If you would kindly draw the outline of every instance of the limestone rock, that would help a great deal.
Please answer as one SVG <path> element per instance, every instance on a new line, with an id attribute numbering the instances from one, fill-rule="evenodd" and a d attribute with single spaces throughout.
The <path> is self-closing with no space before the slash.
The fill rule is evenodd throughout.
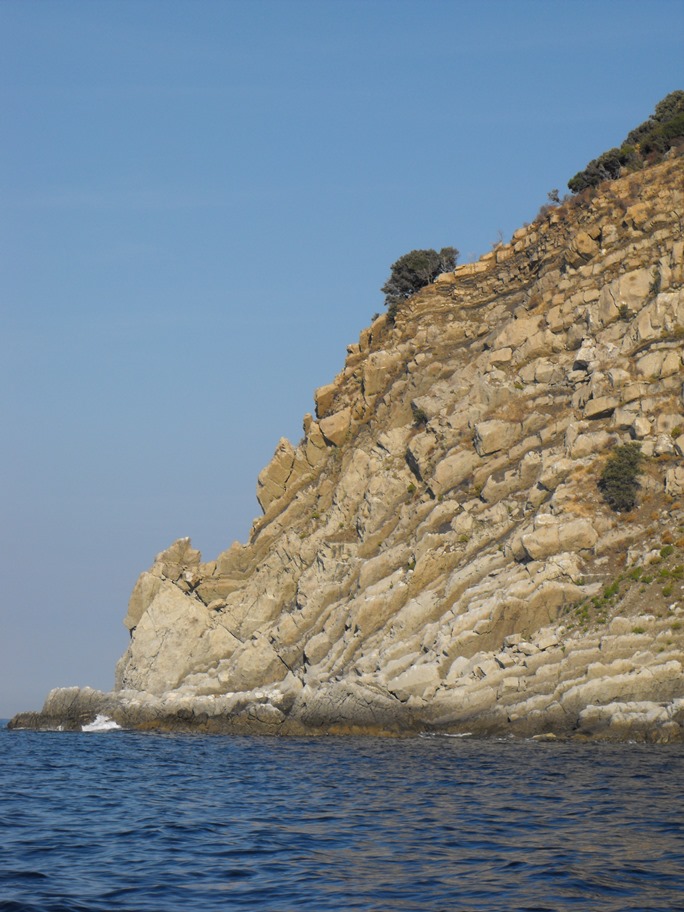
<path id="1" fill-rule="evenodd" d="M 589 259 L 597 253 L 599 248 L 595 240 L 585 232 L 580 231 L 576 236 L 573 247 L 583 258 Z"/>
<path id="2" fill-rule="evenodd" d="M 317 465 L 324 460 L 327 446 L 325 439 L 318 423 L 312 421 L 306 432 L 306 446 L 305 453 L 307 461 L 312 467 Z"/>
<path id="3" fill-rule="evenodd" d="M 111 693 L 68 687 L 51 692 L 42 711 L 18 716 L 12 727 L 82 728 L 100 713 L 125 727 L 268 734 L 441 732 L 530 737 L 684 740 L 684 592 L 680 581 L 684 519 L 684 409 L 682 365 L 684 314 L 681 220 L 684 159 L 676 157 L 597 188 L 581 206 L 563 204 L 475 264 L 465 264 L 405 302 L 393 324 L 380 316 L 348 347 L 344 371 L 315 393 L 317 418 L 305 415 L 303 439 L 296 447 L 283 438 L 256 482 L 263 516 L 254 522 L 248 542 L 234 545 L 206 564 L 186 538 L 161 553 L 134 586 L 125 620 L 131 636 Z M 632 439 L 641 440 L 645 460 L 635 510 L 616 515 L 604 501 L 597 485 L 611 449 Z"/>
<path id="4" fill-rule="evenodd" d="M 480 456 L 486 456 L 508 447 L 520 437 L 521 429 L 517 424 L 497 419 L 476 423 L 474 430 L 474 446 Z"/>
<path id="5" fill-rule="evenodd" d="M 316 414 L 319 419 L 325 417 L 329 412 L 339 388 L 337 383 L 330 383 L 315 390 L 314 397 L 316 408 Z"/>
<path id="6" fill-rule="evenodd" d="M 373 396 L 382 390 L 388 383 L 391 373 L 391 369 L 397 362 L 396 355 L 386 351 L 378 351 L 370 354 L 364 363 L 363 374 L 363 387 L 364 393 L 367 397 Z"/>
<path id="7" fill-rule="evenodd" d="M 124 625 L 130 630 L 134 630 L 147 608 L 152 602 L 160 590 L 162 583 L 161 575 L 157 575 L 149 572 L 144 572 L 138 579 L 130 598 L 127 613 L 124 619 Z"/>
<path id="8" fill-rule="evenodd" d="M 684 494 L 684 466 L 678 466 L 667 470 L 665 478 L 665 489 L 666 493 L 674 497 Z"/>
<path id="9" fill-rule="evenodd" d="M 478 459 L 474 452 L 462 451 L 453 454 L 440 461 L 436 467 L 430 483 L 434 493 L 438 496 L 452 489 L 470 477 Z"/>
<path id="10" fill-rule="evenodd" d="M 543 514 L 538 517 L 535 530 L 522 536 L 522 544 L 531 559 L 538 560 L 567 551 L 573 552 L 592 548 L 598 540 L 598 535 L 588 519 L 579 518 L 565 522 L 561 522 L 554 518 Z"/>
<path id="11" fill-rule="evenodd" d="M 295 455 L 294 449 L 289 441 L 285 438 L 281 438 L 271 461 L 261 472 L 258 477 L 257 488 L 257 498 L 262 509 L 266 512 L 271 504 L 283 496 L 294 465 Z"/>
<path id="12" fill-rule="evenodd" d="M 601 396 L 590 400 L 586 404 L 584 411 L 584 417 L 588 419 L 606 418 L 612 414 L 619 405 L 620 401 L 617 397 L 607 396 Z"/>
<path id="13" fill-rule="evenodd" d="M 175 688 L 194 667 L 195 645 L 207 631 L 209 616 L 206 606 L 198 600 L 190 597 L 169 581 L 161 579 L 155 595 L 135 627 L 127 655 L 126 670 L 120 682 L 121 687 L 160 693 Z"/>

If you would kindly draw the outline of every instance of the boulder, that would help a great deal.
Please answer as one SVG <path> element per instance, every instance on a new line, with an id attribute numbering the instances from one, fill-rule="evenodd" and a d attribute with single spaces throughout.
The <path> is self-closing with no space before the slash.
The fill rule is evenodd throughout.
<path id="1" fill-rule="evenodd" d="M 497 419 L 476 423 L 474 427 L 474 446 L 479 456 L 486 456 L 509 447 L 520 438 L 522 430 L 520 424 Z"/>
<path id="2" fill-rule="evenodd" d="M 584 417 L 587 419 L 596 419 L 609 417 L 619 405 L 620 401 L 617 397 L 609 396 L 599 396 L 599 397 L 588 400 L 584 409 Z"/>
<path id="3" fill-rule="evenodd" d="M 397 355 L 386 351 L 379 351 L 370 354 L 365 361 L 363 369 L 363 392 L 366 397 L 373 396 L 383 390 L 389 382 L 391 377 L 391 370 L 397 360 Z"/>
<path id="4" fill-rule="evenodd" d="M 478 456 L 471 451 L 461 451 L 451 454 L 437 464 L 432 477 L 429 482 L 431 488 L 437 497 L 462 483 L 471 476 L 474 468 L 479 462 Z"/>
<path id="5" fill-rule="evenodd" d="M 489 339 L 489 347 L 493 350 L 498 350 L 508 348 L 517 348 L 533 336 L 538 330 L 542 321 L 542 316 L 521 316 L 516 319 L 510 320 L 502 329 L 495 332 L 493 336 Z"/>
<path id="6" fill-rule="evenodd" d="M 331 407 L 335 397 L 339 390 L 338 383 L 331 383 L 318 388 L 314 391 L 314 398 L 316 410 L 316 415 L 319 419 L 327 415 Z"/>
<path id="7" fill-rule="evenodd" d="M 582 518 L 562 522 L 552 517 L 540 516 L 535 531 L 522 535 L 522 544 L 529 557 L 534 560 L 542 560 L 552 555 L 567 551 L 574 552 L 593 548 L 598 539 L 598 534 L 588 519 Z"/>
<path id="8" fill-rule="evenodd" d="M 318 423 L 313 420 L 307 429 L 305 445 L 305 455 L 308 463 L 313 467 L 319 464 L 325 457 L 327 446 L 325 439 Z"/>
<path id="9" fill-rule="evenodd" d="M 320 429 L 326 441 L 331 445 L 340 446 L 345 440 L 350 427 L 351 419 L 351 408 L 347 407 L 323 419 L 319 423 Z"/>
<path id="10" fill-rule="evenodd" d="M 598 253 L 599 247 L 595 240 L 583 231 L 581 231 L 576 234 L 571 247 L 584 259 L 589 259 Z"/>

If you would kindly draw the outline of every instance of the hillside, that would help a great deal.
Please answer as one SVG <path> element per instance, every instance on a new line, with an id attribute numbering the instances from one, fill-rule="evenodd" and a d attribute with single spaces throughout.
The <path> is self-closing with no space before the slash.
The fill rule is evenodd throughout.
<path id="1" fill-rule="evenodd" d="M 280 733 L 435 731 L 449 733 L 681 740 L 684 736 L 684 413 L 682 359 L 684 344 L 684 159 L 672 151 L 664 160 L 554 206 L 479 261 L 443 275 L 400 308 L 393 324 L 383 314 L 349 347 L 343 372 L 315 394 L 316 415 L 304 417 L 304 436 L 296 446 L 283 439 L 258 479 L 257 495 L 264 514 L 253 525 L 248 544 L 236 544 L 206 563 L 186 539 L 171 545 L 137 581 L 124 622 L 132 635 L 110 695 L 74 687 L 51 692 L 42 713 L 24 713 L 12 722 L 17 727 L 78 727 L 103 712 L 124 726 Z M 644 458 L 635 508 L 618 514 L 604 501 L 598 484 L 608 460 L 621 444 L 639 442 Z"/>

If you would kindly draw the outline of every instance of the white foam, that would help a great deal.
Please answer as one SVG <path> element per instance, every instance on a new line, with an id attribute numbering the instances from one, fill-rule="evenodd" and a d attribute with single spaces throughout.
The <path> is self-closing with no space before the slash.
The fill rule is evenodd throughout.
<path id="1" fill-rule="evenodd" d="M 114 730 L 119 730 L 122 728 L 116 722 L 106 715 L 102 714 L 98 714 L 93 722 L 87 725 L 82 726 L 82 732 L 100 732 Z"/>

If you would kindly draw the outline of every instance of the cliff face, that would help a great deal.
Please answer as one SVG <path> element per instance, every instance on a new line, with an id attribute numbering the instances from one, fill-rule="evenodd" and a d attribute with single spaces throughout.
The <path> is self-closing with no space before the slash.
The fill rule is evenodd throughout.
<path id="1" fill-rule="evenodd" d="M 684 342 L 684 158 L 673 158 L 553 209 L 478 262 L 457 268 L 411 299 L 391 326 L 382 315 L 349 348 L 343 372 L 316 393 L 317 418 L 307 415 L 299 446 L 282 439 L 259 479 L 257 495 L 265 515 L 254 522 L 248 545 L 236 544 L 207 564 L 185 539 L 161 554 L 136 584 L 125 621 L 132 640 L 118 667 L 115 693 L 63 690 L 52 692 L 41 715 L 19 719 L 16 724 L 74 723 L 101 711 L 128 725 L 182 725 L 225 731 L 450 731 L 511 734 L 576 733 L 607 737 L 681 738 L 684 731 L 684 567 L 684 408 L 681 361 Z M 617 515 L 603 502 L 596 484 L 615 445 L 639 440 L 646 458 L 636 510 Z"/>

